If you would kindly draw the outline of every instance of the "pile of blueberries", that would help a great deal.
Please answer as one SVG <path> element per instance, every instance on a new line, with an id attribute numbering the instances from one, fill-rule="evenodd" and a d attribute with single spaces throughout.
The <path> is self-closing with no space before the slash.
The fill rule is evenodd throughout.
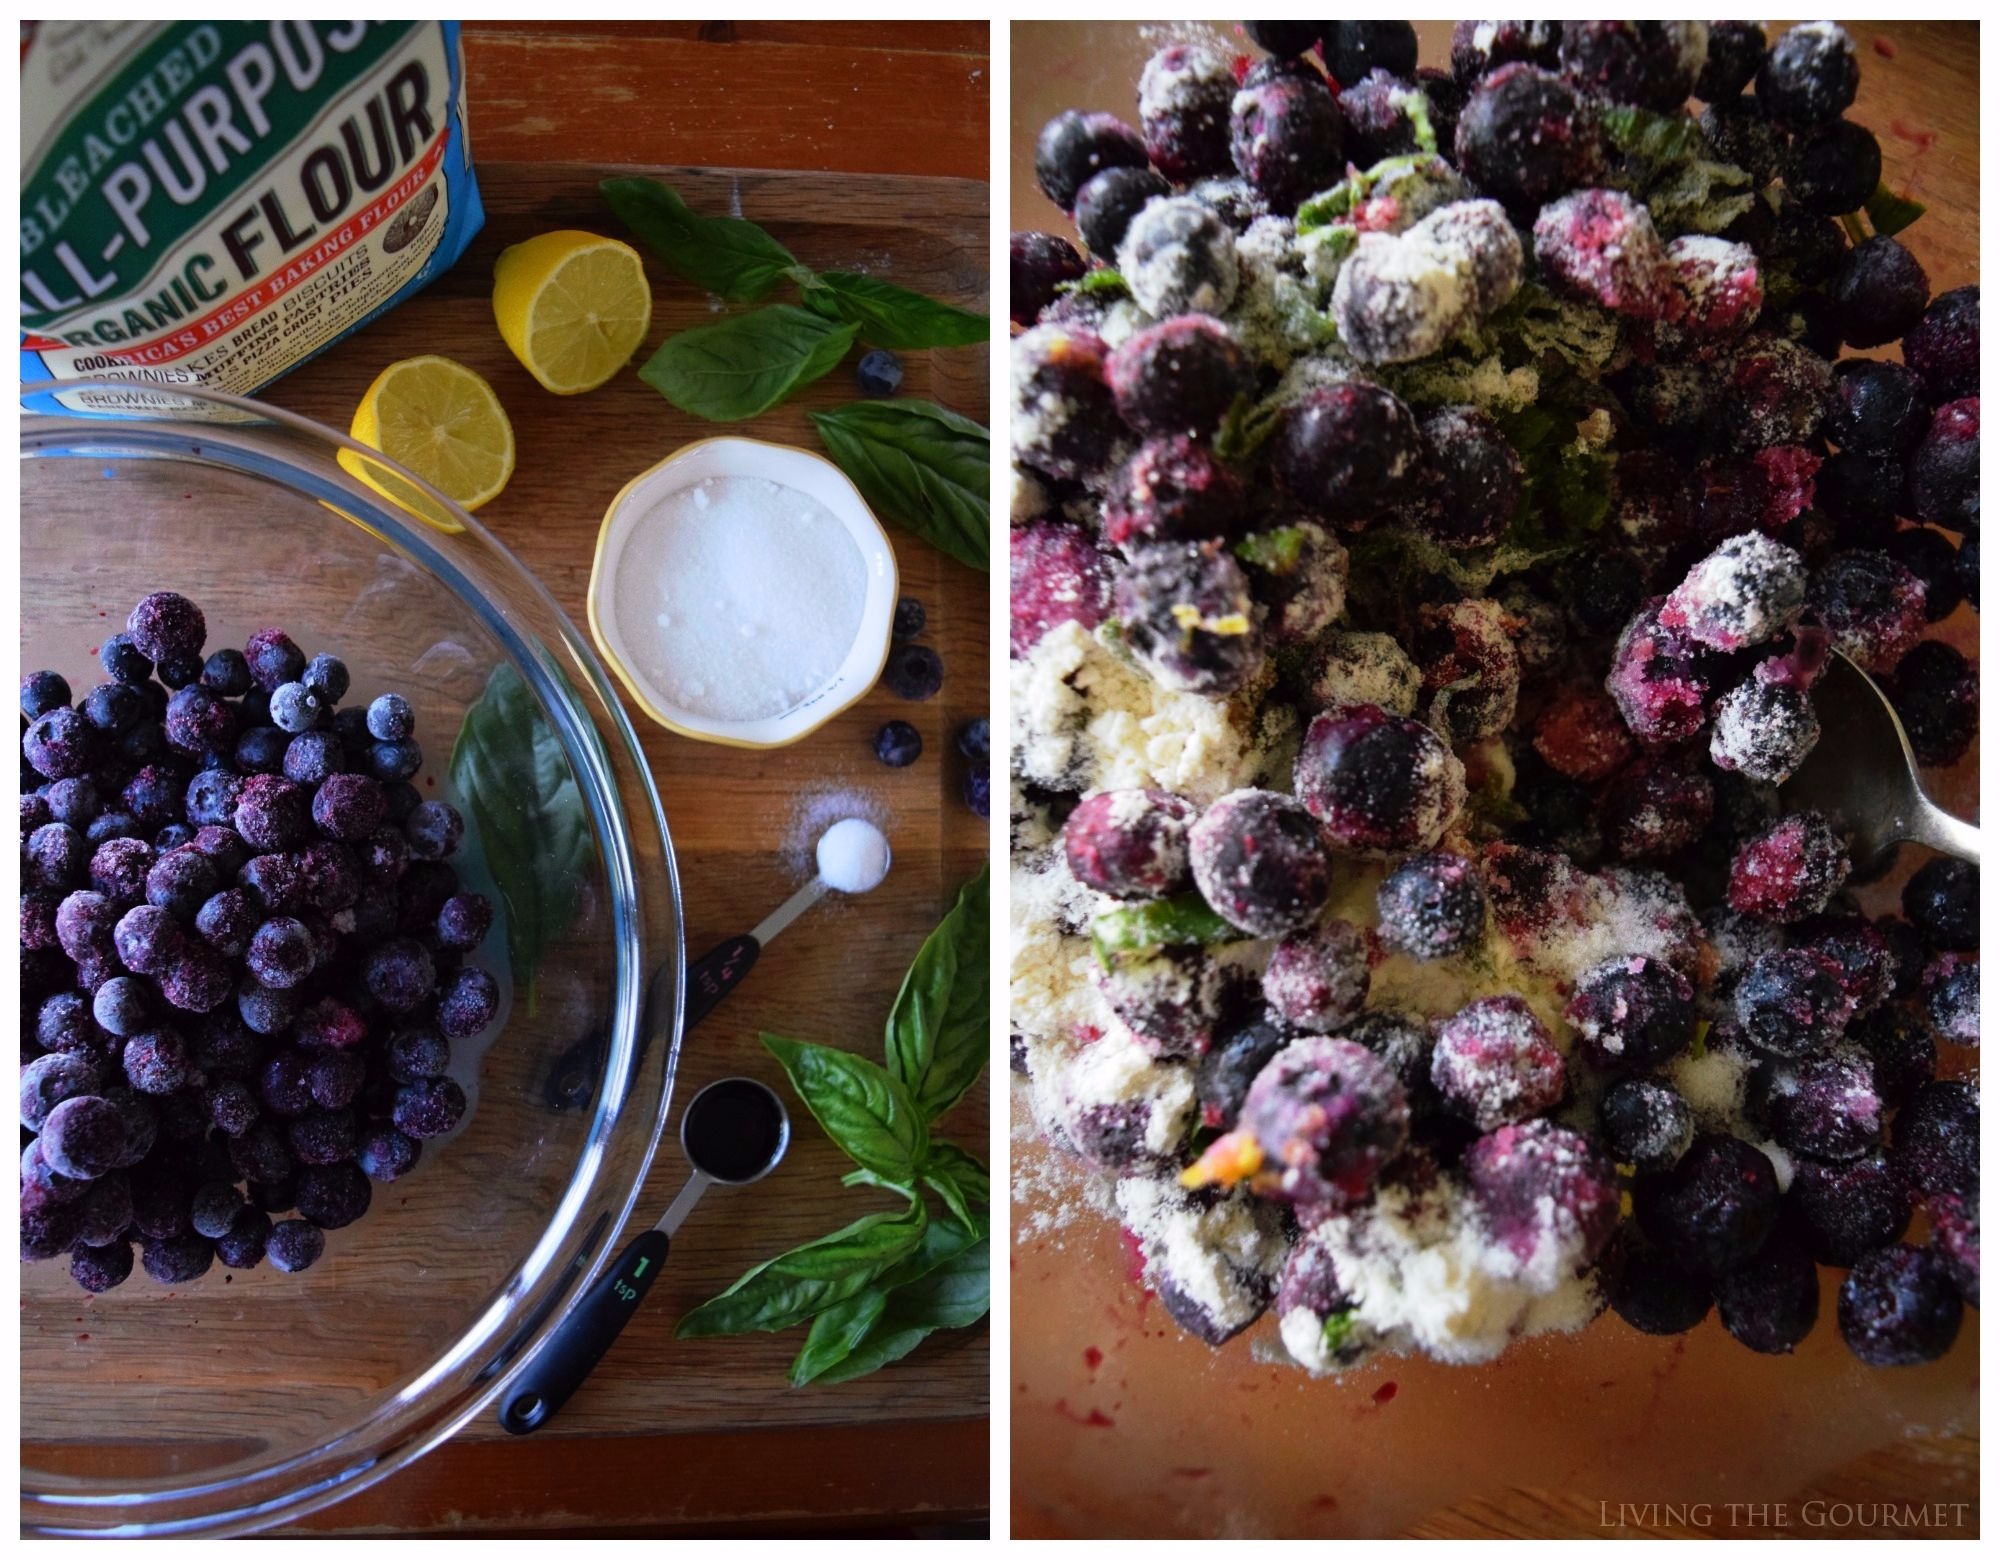
<path id="1" fill-rule="evenodd" d="M 892 627 L 892 644 L 881 681 L 897 696 L 912 701 L 926 701 L 941 689 L 943 677 L 943 660 L 932 647 L 917 642 L 928 624 L 927 612 L 918 598 L 905 596 L 898 599 Z M 959 729 L 955 746 L 966 763 L 960 794 L 967 808 L 979 818 L 990 815 L 990 742 L 988 718 L 979 716 Z M 878 728 L 871 742 L 878 761 L 889 768 L 905 768 L 916 763 L 924 751 L 921 733 L 908 721 L 890 720 Z"/>
<path id="2" fill-rule="evenodd" d="M 1977 1299 L 1977 1089 L 1937 1073 L 1938 1047 L 1977 1045 L 1978 869 L 1936 859 L 1910 879 L 1903 918 L 1862 915 L 1844 843 L 1818 814 L 1785 812 L 1776 788 L 1817 738 L 1808 692 L 1835 647 L 1881 676 L 1925 765 L 1957 763 L 1977 736 L 1977 668 L 1926 629 L 1978 597 L 1978 287 L 1936 296 L 1910 249 L 1857 216 L 1881 183 L 1876 139 L 1844 116 L 1860 80 L 1852 39 L 1827 22 L 1768 37 L 1756 22 L 1459 22 L 1449 72 L 1421 69 L 1407 22 L 1246 22 L 1256 61 L 1177 41 L 1145 67 L 1137 129 L 1106 113 L 1062 113 L 1038 137 L 1036 176 L 1080 236 L 1016 232 L 1011 243 L 1016 490 L 1011 648 L 1022 657 L 1059 624 L 1104 629 L 1164 687 L 1290 705 L 1306 725 L 1291 792 L 1239 791 L 1204 810 L 1166 792 L 1018 793 L 1060 822 L 1071 874 L 1098 893 L 1137 904 L 1195 893 L 1242 936 L 1281 940 L 1259 991 L 1237 992 L 1200 933 L 1104 972 L 1112 1007 L 1156 1056 L 1196 1063 L 1207 1128 L 1236 1126 L 1258 1072 L 1299 1035 L 1346 1036 L 1398 1074 L 1399 1095 L 1350 1058 L 1313 1074 L 1322 1124 L 1365 1095 L 1372 1146 L 1397 1115 L 1426 1155 L 1520 1173 L 1495 1206 L 1572 1201 L 1615 1310 L 1645 1332 L 1685 1332 L 1711 1310 L 1750 1348 L 1789 1353 L 1818 1318 L 1817 1263 L 1844 1268 L 1838 1325 L 1856 1356 L 1878 1365 L 1938 1358 Z M 1605 426 L 1609 514 L 1584 544 L 1469 593 L 1449 569 L 1423 567 L 1372 598 L 1333 535 L 1396 531 L 1476 562 L 1522 510 L 1525 461 L 1478 407 L 1412 407 L 1378 379 L 1455 341 L 1530 280 L 1616 336 L 1602 374 L 1503 342 Z M 1566 1011 L 1598 1108 L 1579 1113 L 1562 1054 L 1524 1003 L 1500 996 L 1430 1025 L 1366 1007 L 1368 939 L 1321 912 L 1343 854 L 1391 858 L 1377 937 L 1414 958 L 1461 958 L 1488 935 L 1559 924 L 1582 872 L 1603 872 L 1680 907 L 1685 958 L 1612 958 L 1579 979 Z M 1353 247 L 1331 291 L 1332 371 L 1286 379 L 1231 324 L 1242 239 L 1384 158 L 1403 158 L 1447 198 L 1417 221 L 1392 198 L 1349 208 Z M 1680 118 L 1692 94 L 1706 156 L 1748 172 L 1757 197 L 1719 233 L 1659 234 L 1607 126 L 1630 111 Z M 1324 698 L 1330 641 L 1357 629 L 1395 642 L 1426 705 L 1413 715 Z M 1782 1151 L 1788 1178 L 1755 1142 L 1707 1129 L 1659 1069 L 1702 1046 L 1735 1052 L 1751 1069 L 1742 1130 Z M 1504 743 L 1512 789 L 1458 824 L 1472 857 L 1434 847 L 1484 767 L 1471 744 Z M 1526 1128 L 1567 1137 L 1564 1176 L 1476 1145 Z M 1228 437 L 1260 400 L 1272 423 L 1262 442 Z M 1637 1218 L 1605 1220 L 1615 1169 Z M 1302 553 L 1270 566 L 1276 534 L 1304 537 Z M 1834 360 L 1899 341 L 1902 361 Z M 1343 1145 L 1313 1142 L 1330 1177 Z M 1903 1240 L 1922 1207 L 1929 1243 Z"/>
<path id="3" fill-rule="evenodd" d="M 146 596 L 99 652 L 106 679 L 78 699 L 56 671 L 22 678 L 22 1259 L 67 1257 L 82 1288 L 102 1293 L 131 1275 L 136 1240 L 148 1275 L 170 1286 L 199 1280 L 213 1265 L 299 1272 L 323 1255 L 326 1235 L 366 1213 L 373 1181 L 392 1181 L 414 1169 L 423 1143 L 457 1127 L 467 1100 L 448 1072 L 451 1042 L 471 1040 L 495 1020 L 501 995 L 493 975 L 464 961 L 488 936 L 494 909 L 482 895 L 463 891 L 449 861 L 464 833 L 459 813 L 411 784 L 423 763 L 411 704 L 394 692 L 343 710 L 351 674 L 333 655 L 307 656 L 275 627 L 203 656 L 208 626 L 195 602 L 170 591 Z"/>

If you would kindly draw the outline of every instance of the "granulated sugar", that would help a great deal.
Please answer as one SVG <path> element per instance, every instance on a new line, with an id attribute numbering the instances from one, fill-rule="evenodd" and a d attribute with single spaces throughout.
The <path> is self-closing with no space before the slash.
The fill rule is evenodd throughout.
<path id="1" fill-rule="evenodd" d="M 623 645 L 640 676 L 672 706 L 713 720 L 750 721 L 783 715 L 820 689 L 841 666 L 859 630 L 868 585 L 863 557 L 840 518 L 804 492 L 759 477 L 712 477 L 664 497 L 636 520 L 619 558 L 615 602 Z"/>
<path id="2" fill-rule="evenodd" d="M 780 861 L 800 883 L 818 875 L 817 847 L 822 836 L 838 822 L 852 818 L 864 820 L 886 835 L 889 822 L 888 810 L 876 794 L 853 788 L 824 788 L 803 792 L 797 800 L 780 849 Z"/>

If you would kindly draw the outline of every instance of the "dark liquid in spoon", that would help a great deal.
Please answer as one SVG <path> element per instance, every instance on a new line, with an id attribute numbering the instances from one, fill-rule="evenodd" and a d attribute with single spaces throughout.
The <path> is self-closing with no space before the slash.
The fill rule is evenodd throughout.
<path id="1" fill-rule="evenodd" d="M 682 1122 L 681 1136 L 686 1154 L 694 1167 L 721 1182 L 745 1181 L 767 1168 L 781 1152 L 785 1139 L 785 1115 L 773 1095 L 762 1086 L 746 1079 L 726 1079 L 701 1091 L 690 1104 Z"/>

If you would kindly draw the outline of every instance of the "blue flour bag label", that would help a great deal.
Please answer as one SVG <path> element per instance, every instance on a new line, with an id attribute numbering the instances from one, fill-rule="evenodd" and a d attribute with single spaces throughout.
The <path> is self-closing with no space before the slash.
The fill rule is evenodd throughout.
<path id="1" fill-rule="evenodd" d="M 116 378 L 132 390 L 48 391 L 24 398 L 29 409 L 114 415 L 187 411 L 177 384 L 250 395 L 423 287 L 457 260 L 484 220 L 470 156 L 457 22 L 39 22 L 25 35 L 22 62 L 21 286 L 22 382 Z"/>

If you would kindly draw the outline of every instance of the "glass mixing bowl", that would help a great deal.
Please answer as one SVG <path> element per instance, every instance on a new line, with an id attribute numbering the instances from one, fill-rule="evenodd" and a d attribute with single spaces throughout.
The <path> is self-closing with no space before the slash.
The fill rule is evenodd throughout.
<path id="1" fill-rule="evenodd" d="M 512 980 L 503 923 L 476 954 L 509 993 L 500 1020 L 453 1064 L 472 1104 L 453 1136 L 429 1144 L 411 1176 L 376 1187 L 368 1216 L 328 1237 L 326 1256 L 304 1274 L 214 1269 L 196 1284 L 163 1289 L 140 1272 L 102 1297 L 84 1294 L 60 1259 L 22 1268 L 22 1526 L 41 1533 L 233 1533 L 291 1520 L 388 1476 L 482 1413 L 611 1251 L 655 1150 L 675 1070 L 682 985 L 681 900 L 663 813 L 633 732 L 595 655 L 545 590 L 475 521 L 431 494 L 455 530 L 414 519 L 352 473 L 364 469 L 390 487 L 417 481 L 339 434 L 256 402 L 175 389 L 169 397 L 122 386 L 68 385 L 69 392 L 140 401 L 133 421 L 24 416 L 22 428 L 22 666 L 59 668 L 81 694 L 99 680 L 95 650 L 146 592 L 177 589 L 205 609 L 212 649 L 276 624 L 308 650 L 339 653 L 354 673 L 350 704 L 393 688 L 412 700 L 425 759 L 418 789 L 456 800 L 447 762 L 464 716 L 502 665 L 519 675 L 556 744 L 542 744 L 542 782 L 566 766 L 589 818 L 574 919 L 549 931 L 532 992 Z M 533 746 L 515 755 L 503 742 L 480 791 L 504 798 L 535 780 Z M 473 828 L 453 865 L 509 913 Z"/>

